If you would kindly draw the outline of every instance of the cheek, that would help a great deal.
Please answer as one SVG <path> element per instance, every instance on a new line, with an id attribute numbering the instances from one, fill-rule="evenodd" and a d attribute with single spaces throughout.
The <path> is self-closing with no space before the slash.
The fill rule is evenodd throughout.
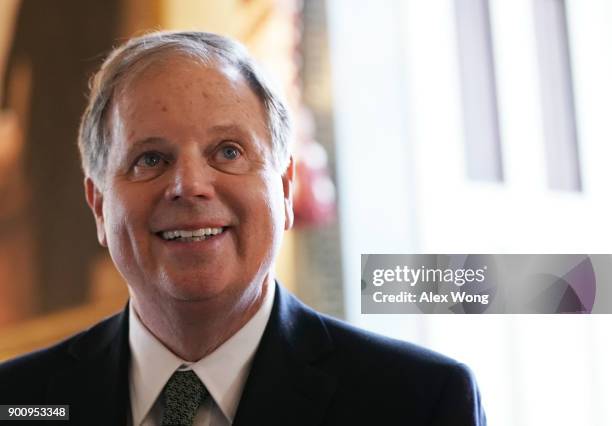
<path id="1" fill-rule="evenodd" d="M 234 201 L 228 200 L 228 205 L 233 207 L 234 211 L 239 218 L 242 226 L 242 244 L 246 243 L 250 246 L 257 246 L 257 251 L 266 252 L 271 246 L 276 244 L 284 229 L 284 202 L 282 185 L 274 185 L 272 181 L 260 180 L 252 185 L 235 185 L 239 192 L 234 192 Z"/>
<path id="2" fill-rule="evenodd" d="M 284 202 L 282 184 L 277 184 L 276 180 L 269 176 L 267 179 L 263 179 L 259 187 L 248 193 L 249 200 L 249 204 L 254 207 L 250 209 L 251 214 L 255 216 L 255 220 L 262 222 L 267 222 L 267 228 L 277 228 L 282 217 L 284 217 L 284 209 L 283 211 Z"/>
<path id="3" fill-rule="evenodd" d="M 138 240 L 143 238 L 138 234 L 139 224 L 141 221 L 139 208 L 141 208 L 138 203 L 131 205 L 124 203 L 122 199 L 115 197 L 105 204 L 104 210 L 105 218 L 105 229 L 107 237 L 109 249 L 112 257 L 118 261 L 122 259 L 127 259 L 132 260 L 135 256 L 135 250 L 138 245 Z"/>
<path id="4" fill-rule="evenodd" d="M 266 241 L 267 244 L 277 245 L 284 231 L 284 223 L 285 219 L 284 210 L 284 200 L 283 196 L 282 185 L 275 185 L 270 182 L 265 186 L 265 190 L 260 198 L 258 210 L 253 210 L 251 214 L 255 215 L 254 221 L 256 220 L 261 231 L 265 235 L 260 235 L 261 241 Z"/>

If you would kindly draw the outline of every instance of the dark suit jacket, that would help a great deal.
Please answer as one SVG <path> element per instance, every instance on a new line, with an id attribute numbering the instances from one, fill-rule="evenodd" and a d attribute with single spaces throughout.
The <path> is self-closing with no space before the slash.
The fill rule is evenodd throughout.
<path id="1" fill-rule="evenodd" d="M 414 426 L 429 425 L 451 426 L 485 425 L 485 418 L 476 384 L 468 369 L 463 365 L 443 356 L 411 344 L 372 334 L 317 313 L 304 305 L 278 285 L 273 309 L 258 349 L 236 415 L 234 425 L 410 425 Z M 55 346 L 0 364 L 0 404 L 70 404 L 70 424 L 85 425 L 126 425 L 130 409 L 128 379 L 129 352 L 128 341 L 128 309 Z"/>

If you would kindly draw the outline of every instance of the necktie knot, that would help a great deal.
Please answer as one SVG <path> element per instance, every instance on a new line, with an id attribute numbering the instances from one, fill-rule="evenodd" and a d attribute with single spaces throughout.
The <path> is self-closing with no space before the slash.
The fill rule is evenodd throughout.
<path id="1" fill-rule="evenodd" d="M 186 371 L 176 371 L 169 380 L 163 390 L 164 404 L 164 411 L 163 415 L 162 426 L 191 426 L 198 408 L 208 395 L 208 392 L 203 384 L 197 376 L 191 369 Z"/>

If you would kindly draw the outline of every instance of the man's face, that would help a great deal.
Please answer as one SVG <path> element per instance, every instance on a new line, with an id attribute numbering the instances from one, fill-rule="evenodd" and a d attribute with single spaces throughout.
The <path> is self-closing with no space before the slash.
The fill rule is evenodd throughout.
<path id="1" fill-rule="evenodd" d="M 108 246 L 112 259 L 137 298 L 200 301 L 218 297 L 237 301 L 248 289 L 261 284 L 269 274 L 284 231 L 292 225 L 291 200 L 292 165 L 285 171 L 279 171 L 275 165 L 263 106 L 246 82 L 234 68 L 221 66 L 205 66 L 180 57 L 172 57 L 153 64 L 117 92 L 109 114 L 109 127 L 112 135 L 105 184 L 98 189 L 90 179 L 86 180 L 87 199 L 95 215 L 100 243 Z"/>

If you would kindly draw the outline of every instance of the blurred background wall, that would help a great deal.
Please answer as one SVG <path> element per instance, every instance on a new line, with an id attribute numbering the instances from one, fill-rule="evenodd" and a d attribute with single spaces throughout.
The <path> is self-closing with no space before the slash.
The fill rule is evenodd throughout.
<path id="1" fill-rule="evenodd" d="M 154 29 L 199 29 L 227 34 L 245 43 L 281 88 L 289 102 L 296 125 L 294 148 L 298 160 L 297 227 L 286 236 L 277 271 L 284 284 L 315 308 L 371 330 L 431 347 L 469 364 L 478 376 L 491 425 L 612 425 L 611 389 L 612 365 L 611 320 L 606 316 L 468 316 L 364 315 L 360 313 L 360 253 L 612 253 L 610 185 L 612 181 L 612 120 L 608 117 L 612 108 L 612 2 L 608 0 L 241 0 L 214 1 L 210 0 L 1 0 L 0 5 L 0 276 L 0 360 L 45 345 L 119 310 L 126 301 L 126 289 L 105 251 L 96 245 L 94 223 L 84 201 L 76 144 L 77 121 L 84 107 L 87 79 L 111 48 L 130 36 Z"/>

